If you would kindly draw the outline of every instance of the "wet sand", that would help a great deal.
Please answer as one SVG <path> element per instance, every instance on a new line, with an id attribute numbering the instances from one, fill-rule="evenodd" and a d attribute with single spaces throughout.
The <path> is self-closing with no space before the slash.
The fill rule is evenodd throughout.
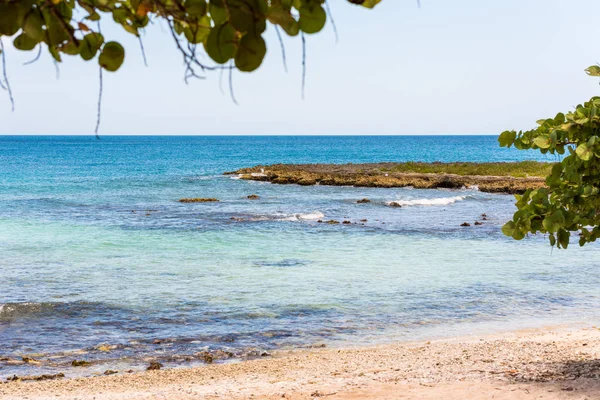
<path id="1" fill-rule="evenodd" d="M 600 328 L 589 327 L 559 327 L 422 342 L 402 343 L 365 348 L 291 350 L 275 352 L 272 358 L 194 368 L 185 368 L 96 377 L 35 382 L 11 382 L 0 384 L 0 399 L 174 399 L 383 399 L 600 399 Z"/>

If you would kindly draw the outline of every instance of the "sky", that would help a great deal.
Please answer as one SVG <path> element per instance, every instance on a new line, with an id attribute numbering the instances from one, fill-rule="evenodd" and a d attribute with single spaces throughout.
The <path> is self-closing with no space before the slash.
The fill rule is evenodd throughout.
<path id="1" fill-rule="evenodd" d="M 107 20 L 102 27 L 105 39 L 123 42 L 127 52 L 124 66 L 117 73 L 105 73 L 100 135 L 122 134 L 143 135 L 191 134 L 198 135 L 290 134 L 301 135 L 328 134 L 497 134 L 507 129 L 532 129 L 536 120 L 571 110 L 578 104 L 600 93 L 599 80 L 586 75 L 583 69 L 600 61 L 599 35 L 600 0 L 421 0 L 419 9 L 416 0 L 383 0 L 373 11 L 352 5 L 345 0 L 329 0 L 339 35 L 337 43 L 330 22 L 319 34 L 307 36 L 307 68 L 305 98 L 301 97 L 301 42 L 299 37 L 284 37 L 289 72 L 283 69 L 280 47 L 273 29 L 266 31 L 267 57 L 259 70 L 249 74 L 236 71 L 233 75 L 233 87 L 239 105 L 234 104 L 229 95 L 227 75 L 221 82 L 218 72 L 185 85 L 182 60 L 166 27 L 160 24 L 150 27 L 143 38 L 149 66 L 144 66 L 137 40 Z M 98 88 L 97 61 L 83 62 L 80 58 L 64 57 L 58 80 L 50 55 L 46 54 L 35 64 L 22 66 L 35 55 L 6 46 L 7 69 L 17 108 L 12 113 L 7 93 L 0 90 L 0 134 L 94 134 Z"/>

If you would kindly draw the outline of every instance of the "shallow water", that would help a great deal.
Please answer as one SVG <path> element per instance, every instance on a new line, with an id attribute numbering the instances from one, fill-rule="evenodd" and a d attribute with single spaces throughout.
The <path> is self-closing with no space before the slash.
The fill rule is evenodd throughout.
<path id="1" fill-rule="evenodd" d="M 279 162 L 470 161 L 499 161 L 531 158 L 537 154 L 498 148 L 494 137 L 107 137 L 100 139 L 72 137 L 0 137 L 0 358 L 31 355 L 45 362 L 41 366 L 0 364 L 0 375 L 65 371 L 68 375 L 89 374 L 107 369 L 141 368 L 153 357 L 170 366 L 187 365 L 184 357 L 206 349 L 230 351 L 234 357 L 256 357 L 268 350 L 288 346 L 365 344 L 578 321 L 596 323 L 600 316 L 598 245 L 553 252 L 544 238 L 534 237 L 518 242 L 505 238 L 499 229 L 514 211 L 514 196 L 482 193 L 475 190 L 428 190 L 279 185 L 234 179 L 221 173 L 241 167 Z M 185 204 L 176 202 L 181 197 L 218 197 L 219 203 Z M 64 369 L 73 358 L 99 362 L 90 368 Z M 484 212 L 489 217 L 482 226 L 460 227 L 461 222 L 479 220 Z M 316 220 L 349 220 L 353 224 L 327 225 Z M 390 200 L 403 204 L 402 208 L 387 207 Z M 372 203 L 355 204 L 366 196 Z M 254 192 L 260 200 L 245 199 Z"/>

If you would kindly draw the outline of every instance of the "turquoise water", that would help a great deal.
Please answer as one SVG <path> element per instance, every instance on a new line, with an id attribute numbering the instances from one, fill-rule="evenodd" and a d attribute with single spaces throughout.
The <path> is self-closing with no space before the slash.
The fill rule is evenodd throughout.
<path id="1" fill-rule="evenodd" d="M 169 366 L 187 365 L 183 358 L 205 349 L 230 351 L 237 358 L 252 357 L 280 347 L 299 347 L 321 343 L 342 346 L 518 328 L 576 321 L 598 323 L 600 315 L 598 245 L 553 252 L 542 236 L 516 242 L 502 236 L 499 228 L 514 212 L 513 196 L 482 193 L 475 190 L 427 190 L 278 185 L 240 180 L 222 173 L 255 164 L 315 162 L 332 163 L 387 161 L 505 161 L 533 159 L 537 153 L 500 149 L 494 136 L 434 136 L 426 137 L 103 137 L 100 141 L 87 137 L 0 137 L 0 358 L 36 354 L 43 366 L 0 364 L 0 375 L 63 371 L 73 358 L 95 361 L 95 366 L 66 373 L 70 374 L 141 367 L 151 357 Z M 217 197 L 220 203 L 178 204 L 181 197 Z M 483 212 L 489 217 L 482 226 L 460 227 L 461 222 L 480 220 Z M 353 225 L 324 225 L 318 219 L 351 220 Z M 389 200 L 403 203 L 403 208 L 387 207 Z M 97 349 L 102 343 L 113 346 L 109 353 Z M 373 200 L 368 204 L 355 204 L 363 196 Z M 260 200 L 246 200 L 247 194 L 260 194 Z"/>

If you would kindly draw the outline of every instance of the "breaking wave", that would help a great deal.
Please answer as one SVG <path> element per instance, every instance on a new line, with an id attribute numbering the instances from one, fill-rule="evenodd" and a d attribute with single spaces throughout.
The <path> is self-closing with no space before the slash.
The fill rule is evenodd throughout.
<path id="1" fill-rule="evenodd" d="M 398 200 L 386 202 L 387 205 L 392 205 L 392 203 L 402 206 L 442 206 L 452 204 L 458 201 L 464 200 L 469 196 L 452 196 L 454 197 L 436 198 L 424 199 L 402 200 Z"/>
<path id="2" fill-rule="evenodd" d="M 324 218 L 325 216 L 323 213 L 316 211 L 315 212 L 307 213 L 302 214 L 302 213 L 290 215 L 280 218 L 281 220 L 288 221 L 293 221 L 314 220 L 318 220 Z"/>

